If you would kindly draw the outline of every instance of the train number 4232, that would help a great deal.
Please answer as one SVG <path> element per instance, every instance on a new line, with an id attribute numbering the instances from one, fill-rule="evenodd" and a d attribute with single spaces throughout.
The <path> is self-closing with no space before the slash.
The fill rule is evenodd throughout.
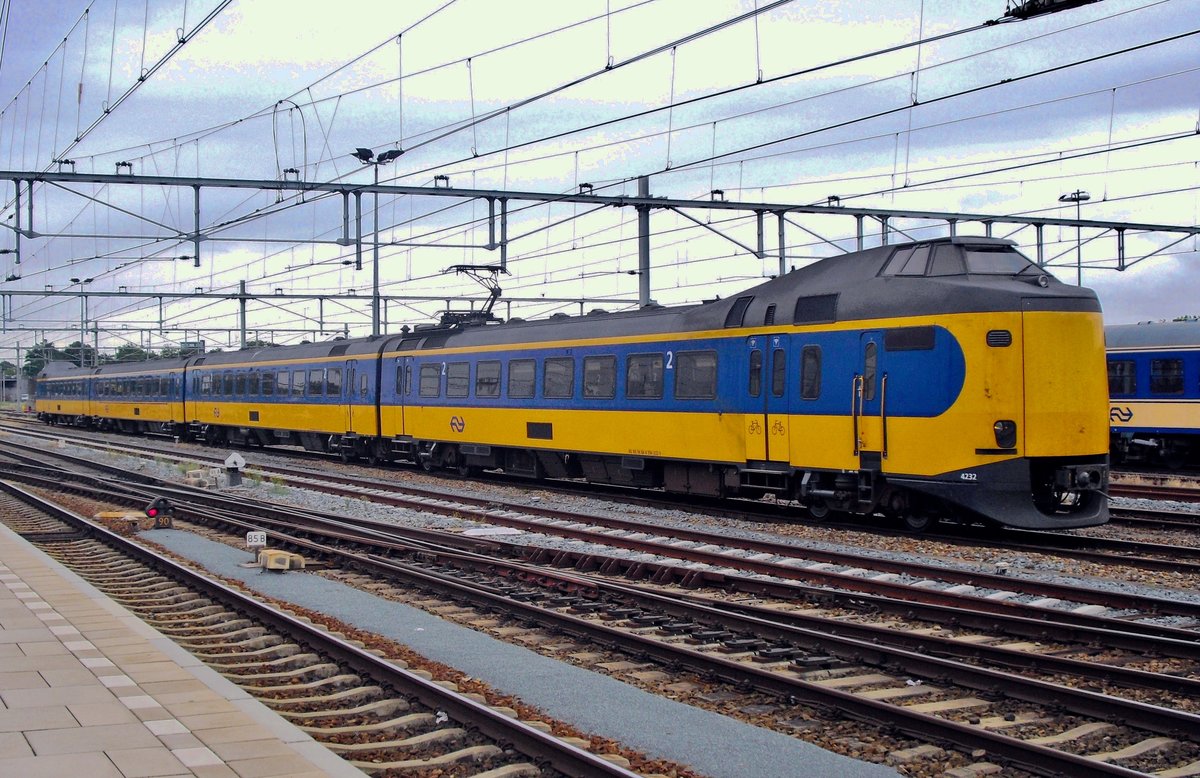
<path id="1" fill-rule="evenodd" d="M 976 473 L 970 472 L 965 472 L 960 474 L 960 479 L 964 481 L 971 481 L 973 482 L 978 480 Z"/>

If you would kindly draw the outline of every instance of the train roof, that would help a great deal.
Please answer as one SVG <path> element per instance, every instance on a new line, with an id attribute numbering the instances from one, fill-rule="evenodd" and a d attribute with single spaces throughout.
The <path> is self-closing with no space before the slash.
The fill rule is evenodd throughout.
<path id="1" fill-rule="evenodd" d="M 188 359 L 105 365 L 100 374 L 119 374 L 187 365 L 208 367 L 287 360 L 308 360 L 454 347 L 486 346 L 721 330 L 727 328 L 801 325 L 944 314 L 1039 309 L 1101 311 L 1098 300 L 1092 290 L 1068 285 L 1044 274 L 1027 260 L 1020 273 L 969 273 L 965 271 L 943 275 L 897 275 L 888 264 L 895 254 L 923 247 L 954 246 L 966 251 L 1017 252 L 1012 241 L 982 237 L 956 237 L 887 245 L 820 260 L 732 296 L 695 305 L 669 307 L 649 306 L 638 310 L 613 313 L 598 311 L 579 316 L 558 315 L 535 321 L 512 320 L 484 325 L 422 328 L 403 334 L 198 355 Z M 79 371 L 87 376 L 97 369 Z"/>
<path id="2" fill-rule="evenodd" d="M 1144 349 L 1194 347 L 1200 346 L 1200 321 L 1183 321 L 1181 322 L 1152 322 L 1128 325 L 1112 325 L 1105 327 L 1106 345 L 1108 349 Z"/>
<path id="3" fill-rule="evenodd" d="M 388 344 L 387 351 L 513 344 L 664 333 L 719 330 L 730 327 L 789 326 L 924 315 L 1046 308 L 1100 312 L 1100 305 L 1092 290 L 1064 284 L 1039 271 L 1021 274 L 973 274 L 902 276 L 887 273 L 884 269 L 895 253 L 922 246 L 948 245 L 996 251 L 1016 250 L 1013 241 L 983 237 L 956 237 L 889 245 L 820 260 L 725 299 L 710 301 L 700 305 L 646 309 L 615 314 L 552 317 L 552 319 L 459 329 L 444 328 L 412 333 Z"/>

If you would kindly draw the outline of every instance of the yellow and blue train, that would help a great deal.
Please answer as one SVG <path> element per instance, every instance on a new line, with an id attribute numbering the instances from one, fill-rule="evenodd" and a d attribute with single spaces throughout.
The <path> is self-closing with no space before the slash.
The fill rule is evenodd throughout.
<path id="1" fill-rule="evenodd" d="M 434 326 L 398 335 L 100 367 L 48 366 L 38 384 L 37 410 L 43 420 L 194 437 L 215 444 L 292 444 L 374 462 L 401 459 L 462 472 L 491 468 L 532 477 L 570 477 L 691 494 L 763 496 L 799 501 L 818 519 L 832 511 L 897 517 L 918 531 L 944 515 L 1037 529 L 1095 525 L 1107 520 L 1108 432 L 1101 312 L 1095 293 L 1056 282 L 1005 241 L 986 238 L 950 238 L 874 248 L 814 263 L 732 297 L 692 306 L 474 325 Z"/>
<path id="2" fill-rule="evenodd" d="M 1200 321 L 1183 321 L 1110 326 L 1106 328 L 1112 456 L 1114 462 L 1146 462 L 1177 468 L 1188 463 L 1195 464 L 1200 454 Z"/>

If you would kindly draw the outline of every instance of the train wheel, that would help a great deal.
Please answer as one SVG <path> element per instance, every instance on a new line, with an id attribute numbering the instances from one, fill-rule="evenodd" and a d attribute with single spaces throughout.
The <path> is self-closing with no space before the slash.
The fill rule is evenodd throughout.
<path id="1" fill-rule="evenodd" d="M 806 506 L 809 514 L 812 519 L 819 522 L 828 518 L 831 512 L 829 505 L 823 500 L 818 500 Z"/>
<path id="2" fill-rule="evenodd" d="M 905 514 L 902 518 L 904 527 L 909 531 L 915 533 L 924 533 L 933 527 L 937 522 L 937 518 L 924 514 L 910 513 Z"/>

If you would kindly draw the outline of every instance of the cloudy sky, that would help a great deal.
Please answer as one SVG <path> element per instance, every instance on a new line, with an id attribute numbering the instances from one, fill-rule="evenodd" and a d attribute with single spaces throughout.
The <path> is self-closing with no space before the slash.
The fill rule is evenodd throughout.
<path id="1" fill-rule="evenodd" d="M 716 0 L 423 0 L 327 3 L 203 0 L 11 0 L 0 67 L 0 170 L 55 170 L 52 159 L 70 157 L 76 171 L 157 175 L 278 179 L 292 167 L 307 181 L 368 182 L 371 173 L 347 154 L 357 146 L 404 149 L 382 180 L 431 187 L 439 174 L 458 186 L 563 193 L 588 183 L 604 194 L 636 193 L 635 177 L 649 174 L 653 195 L 705 199 L 716 188 L 729 200 L 814 204 L 836 194 L 846 206 L 1074 217 L 1058 196 L 1085 189 L 1084 219 L 1195 226 L 1200 208 L 1200 33 L 1200 0 L 1109 0 L 1024 22 L 983 25 L 1005 13 L 1005 0 L 940 1 Z M 49 236 L 22 241 L 22 265 L 0 255 L 1 291 L 61 289 L 73 278 L 93 278 L 90 291 L 227 292 L 246 280 L 252 293 L 370 293 L 370 265 L 355 271 L 353 247 L 340 246 L 341 204 L 337 199 L 296 199 L 244 190 L 205 192 L 201 268 L 192 268 L 191 245 L 169 237 L 190 230 L 193 203 L 186 188 L 82 187 L 35 189 L 35 230 Z M 548 301 L 512 304 L 511 314 L 530 317 L 594 307 L 625 308 L 637 297 L 636 215 L 633 210 L 514 202 L 505 297 Z M 445 272 L 452 264 L 497 262 L 487 243 L 485 203 L 384 195 L 380 200 L 382 292 L 420 298 L 388 305 L 387 326 L 430 321 L 452 295 L 482 296 L 475 282 Z M 769 223 L 765 261 L 744 250 L 756 240 L 753 217 L 696 211 L 692 215 L 733 241 L 669 211 L 653 215 L 652 297 L 668 305 L 735 293 L 778 271 L 775 226 Z M 1193 294 L 1197 238 L 1163 233 L 1126 236 L 1128 261 L 1160 252 L 1117 273 L 1115 239 L 1084 230 L 1083 283 L 1096 288 L 1113 324 L 1200 313 Z M 363 303 L 252 304 L 249 324 L 287 343 L 344 328 L 356 335 L 369 331 L 368 307 Z M 851 217 L 795 217 L 785 240 L 789 266 L 838 253 L 855 231 Z M 99 320 L 102 347 L 141 341 L 137 328 L 159 325 L 158 302 L 90 298 L 87 318 Z M 78 300 L 11 297 L 10 315 L 64 345 L 78 326 Z M 233 325 L 234 303 L 189 301 L 164 306 L 165 342 L 193 339 L 186 329 Z M 1045 250 L 1056 276 L 1075 282 L 1075 230 L 1051 227 Z M 13 187 L 4 183 L 0 250 L 13 247 Z M 896 225 L 913 238 L 945 234 L 945 225 L 902 220 Z M 0 350 L 34 341 L 32 332 L 0 333 Z M 1011 234 L 1033 256 L 1033 229 Z M 228 345 L 227 336 L 203 333 L 211 345 Z"/>

